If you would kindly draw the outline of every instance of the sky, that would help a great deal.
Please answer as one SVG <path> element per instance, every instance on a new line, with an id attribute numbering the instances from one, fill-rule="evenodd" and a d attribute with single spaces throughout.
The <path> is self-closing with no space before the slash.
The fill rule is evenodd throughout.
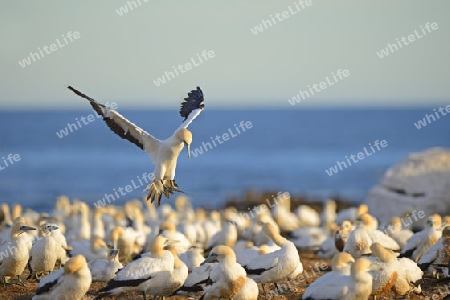
<path id="1" fill-rule="evenodd" d="M 248 107 L 252 108 L 271 107 L 298 109 L 313 106 L 325 107 L 372 106 L 433 106 L 450 104 L 450 86 L 448 82 L 450 43 L 450 2 L 444 0 L 431 2 L 406 0 L 394 1 L 313 1 L 302 5 L 298 0 L 194 1 L 120 0 L 73 1 L 51 0 L 43 2 L 4 1 L 0 14 L 0 33 L 2 40 L 0 51 L 0 109 L 83 109 L 87 105 L 65 87 L 71 85 L 101 102 L 116 101 L 121 108 L 175 108 L 188 91 L 199 85 L 203 90 L 208 107 L 216 108 Z M 324 87 L 292 106 L 288 101 L 309 87 L 322 82 Z M 386 47 L 412 34 L 414 40 L 392 50 Z M 185 66 L 189 63 L 192 69 L 175 74 L 173 67 Z M 162 83 L 157 81 L 168 72 L 174 73 L 173 78 Z M 345 70 L 349 76 L 333 81 L 333 75 Z M 438 27 L 422 33 L 427 22 Z M 388 56 L 379 57 L 382 49 L 390 51 Z M 49 52 L 37 58 L 45 46 Z M 256 26 L 261 26 L 259 33 L 254 34 Z M 209 58 L 198 59 L 202 53 Z M 29 53 L 36 53 L 33 61 Z M 326 84 L 327 77 L 333 84 Z"/>

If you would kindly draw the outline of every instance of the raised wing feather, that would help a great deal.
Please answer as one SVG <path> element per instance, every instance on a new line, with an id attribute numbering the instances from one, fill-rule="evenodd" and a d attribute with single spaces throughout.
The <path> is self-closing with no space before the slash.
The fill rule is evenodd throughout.
<path id="1" fill-rule="evenodd" d="M 103 119 L 109 128 L 115 133 L 123 139 L 125 139 L 131 142 L 147 152 L 154 161 L 160 141 L 147 132 L 124 117 L 116 111 L 109 108 L 77 90 L 69 85 L 68 89 L 69 89 L 79 96 L 88 100 L 93 108 L 99 115 L 103 116 Z"/>

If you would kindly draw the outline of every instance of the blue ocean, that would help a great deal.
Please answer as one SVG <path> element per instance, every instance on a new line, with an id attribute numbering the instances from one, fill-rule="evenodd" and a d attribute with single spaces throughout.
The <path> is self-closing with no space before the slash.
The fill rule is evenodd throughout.
<path id="1" fill-rule="evenodd" d="M 333 196 L 347 197 L 356 203 L 362 201 L 370 188 L 378 182 L 389 166 L 410 153 L 424 150 L 431 147 L 450 147 L 450 116 L 424 119 L 425 114 L 433 114 L 433 108 L 422 109 L 335 109 L 271 110 L 205 110 L 188 128 L 194 133 L 190 160 L 185 147 L 178 160 L 176 181 L 192 200 L 195 206 L 217 208 L 224 204 L 227 197 L 240 195 L 249 189 L 279 191 L 321 199 Z M 145 186 L 143 177 L 153 171 L 153 166 L 147 154 L 133 144 L 116 136 L 101 119 L 90 117 L 90 121 L 86 121 L 93 111 L 88 109 L 77 111 L 1 111 L 0 117 L 0 202 L 18 203 L 38 211 L 47 211 L 51 209 L 57 196 L 64 195 L 85 201 L 92 206 L 107 194 L 115 196 L 114 204 L 120 204 L 133 198 L 142 198 Z M 182 121 L 176 111 L 144 111 L 120 110 L 123 115 L 158 138 L 164 139 L 171 135 Z M 326 171 L 359 152 L 364 152 L 364 148 L 372 154 L 354 164 L 343 167 L 330 176 Z M 378 141 L 385 141 L 384 147 L 370 149 Z M 427 126 L 421 125 L 417 128 L 419 119 Z M 246 123 L 245 131 L 239 126 Z M 228 139 L 223 138 L 226 132 Z"/>

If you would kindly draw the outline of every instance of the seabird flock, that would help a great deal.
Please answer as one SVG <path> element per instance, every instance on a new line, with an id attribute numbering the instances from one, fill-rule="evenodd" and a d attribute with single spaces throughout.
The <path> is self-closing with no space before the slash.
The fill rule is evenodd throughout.
<path id="1" fill-rule="evenodd" d="M 380 230 L 381 226 L 365 204 L 336 212 L 336 203 L 331 200 L 325 202 L 321 215 L 308 205 L 299 206 L 295 213 L 291 212 L 289 193 L 282 193 L 277 204 L 249 216 L 229 207 L 219 211 L 194 210 L 189 200 L 175 182 L 175 171 L 178 156 L 186 144 L 189 157 L 192 134 L 186 129 L 205 107 L 203 93 L 199 86 L 191 91 L 181 104 L 182 123 L 168 139 L 159 140 L 118 113 L 70 86 L 70 90 L 88 101 L 113 132 L 135 144 L 148 153 L 155 165 L 153 181 L 148 185 L 149 191 L 145 201 L 130 200 L 121 207 L 113 205 L 91 208 L 84 202 L 62 196 L 58 198 L 53 212 L 40 214 L 31 210 L 23 212 L 20 205 L 13 206 L 11 211 L 7 204 L 0 204 L 0 254 L 0 274 L 4 287 L 12 285 L 11 280 L 17 278 L 17 284 L 26 285 L 20 278 L 26 267 L 29 272 L 27 279 L 39 281 L 33 299 L 80 300 L 87 295 L 102 299 L 125 293 L 141 293 L 144 299 L 149 295 L 162 298 L 173 295 L 216 299 L 257 300 L 261 292 L 268 298 L 282 294 L 294 296 L 299 288 L 304 289 L 302 299 L 366 299 L 384 296 L 388 291 L 397 296 L 406 297 L 411 293 L 421 294 L 421 283 L 424 273 L 441 281 L 450 279 L 450 218 L 434 214 L 426 218 L 423 230 L 413 233 L 398 216 L 391 219 L 390 230 Z M 298 250 L 313 250 L 319 258 L 331 260 L 331 270 L 307 284 L 304 278 L 313 267 L 304 268 Z M 175 192 L 180 192 L 173 207 L 167 204 L 159 205 L 162 195 L 168 198 Z M 103 283 L 94 291 L 89 291 L 93 282 Z M 275 288 L 268 291 L 267 286 L 272 284 Z"/>

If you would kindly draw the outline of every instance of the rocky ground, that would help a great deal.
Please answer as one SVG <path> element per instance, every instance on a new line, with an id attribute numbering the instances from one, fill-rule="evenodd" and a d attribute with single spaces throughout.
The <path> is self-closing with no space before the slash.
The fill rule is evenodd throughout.
<path id="1" fill-rule="evenodd" d="M 264 296 L 260 287 L 260 295 L 258 299 L 264 300 L 269 299 L 300 299 L 305 290 L 310 283 L 323 274 L 330 268 L 330 259 L 322 259 L 318 258 L 310 251 L 304 252 L 303 250 L 300 255 L 305 271 L 303 275 L 294 280 L 281 282 L 280 286 L 283 290 L 283 295 L 275 294 L 275 289 L 273 285 L 269 284 L 267 290 L 270 295 Z M 422 288 L 422 295 L 417 295 L 413 294 L 409 295 L 409 299 L 425 299 L 436 300 L 443 299 L 446 295 L 450 295 L 450 280 L 439 280 L 426 277 L 421 284 Z M 9 286 L 11 287 L 0 288 L 0 299 L 5 300 L 31 300 L 37 287 L 37 282 L 30 280 L 25 287 L 17 285 Z M 109 297 L 105 299 L 119 300 L 132 299 L 143 299 L 141 294 L 137 293 L 127 293 L 114 297 Z M 93 299 L 97 294 L 96 292 L 106 284 L 102 283 L 93 283 L 90 289 L 84 299 Z M 388 300 L 395 299 L 394 292 L 388 292 L 377 298 L 379 300 Z M 165 298 L 174 300 L 179 299 L 187 299 L 187 297 L 177 296 L 174 296 Z M 27 275 L 27 271 L 21 276 L 25 279 Z M 147 299 L 153 299 L 149 295 Z"/>

